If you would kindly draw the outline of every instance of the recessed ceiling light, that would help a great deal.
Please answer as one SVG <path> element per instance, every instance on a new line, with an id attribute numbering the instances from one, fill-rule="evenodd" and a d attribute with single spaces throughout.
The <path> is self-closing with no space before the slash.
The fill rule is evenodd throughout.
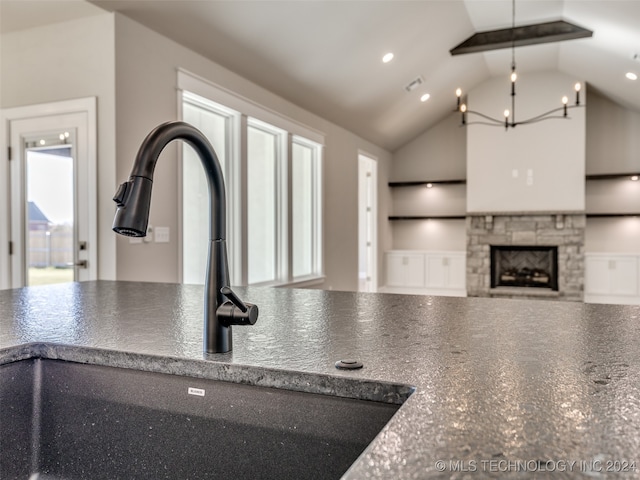
<path id="1" fill-rule="evenodd" d="M 625 75 L 627 79 L 632 80 L 636 80 L 638 79 L 638 75 L 632 72 L 629 72 Z"/>
<path id="2" fill-rule="evenodd" d="M 394 54 L 390 52 L 386 54 L 385 54 L 382 59 L 383 63 L 388 63 L 394 58 Z"/>
<path id="3" fill-rule="evenodd" d="M 638 181 L 639 177 L 638 175 L 634 175 L 629 178 L 633 181 Z"/>
<path id="4" fill-rule="evenodd" d="M 422 95 L 420 99 L 422 101 L 420 102 L 425 102 L 430 98 L 430 94 L 428 93 L 426 93 Z"/>

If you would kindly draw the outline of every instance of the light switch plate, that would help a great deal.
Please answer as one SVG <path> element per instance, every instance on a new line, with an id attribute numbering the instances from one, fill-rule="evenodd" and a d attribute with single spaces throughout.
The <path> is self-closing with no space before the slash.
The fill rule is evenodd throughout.
<path id="1" fill-rule="evenodd" d="M 155 227 L 155 242 L 158 243 L 169 243 L 170 241 L 170 228 L 168 227 Z"/>

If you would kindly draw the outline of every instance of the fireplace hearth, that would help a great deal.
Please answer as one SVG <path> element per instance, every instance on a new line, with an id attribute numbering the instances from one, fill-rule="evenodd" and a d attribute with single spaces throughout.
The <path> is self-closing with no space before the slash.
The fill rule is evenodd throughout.
<path id="1" fill-rule="evenodd" d="M 506 287 L 533 288 L 545 288 L 554 291 L 558 291 L 558 246 L 495 246 L 491 245 L 491 288 Z"/>

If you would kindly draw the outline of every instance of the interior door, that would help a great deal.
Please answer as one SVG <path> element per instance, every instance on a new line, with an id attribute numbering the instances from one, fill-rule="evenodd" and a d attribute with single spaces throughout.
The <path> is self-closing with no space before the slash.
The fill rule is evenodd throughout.
<path id="1" fill-rule="evenodd" d="M 65 113 L 47 112 L 41 115 L 28 115 L 9 120 L 10 167 L 11 171 L 10 229 L 11 287 L 92 280 L 97 278 L 97 244 L 95 154 L 95 132 L 90 132 L 95 125 L 90 118 L 92 112 L 83 110 Z"/>

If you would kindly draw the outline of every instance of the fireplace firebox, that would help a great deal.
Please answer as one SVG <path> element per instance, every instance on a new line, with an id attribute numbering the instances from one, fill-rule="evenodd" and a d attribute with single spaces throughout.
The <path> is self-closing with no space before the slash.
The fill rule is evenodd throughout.
<path id="1" fill-rule="evenodd" d="M 491 254 L 491 288 L 506 287 L 523 287 L 542 288 L 558 292 L 558 246 L 495 246 L 490 246 Z"/>

